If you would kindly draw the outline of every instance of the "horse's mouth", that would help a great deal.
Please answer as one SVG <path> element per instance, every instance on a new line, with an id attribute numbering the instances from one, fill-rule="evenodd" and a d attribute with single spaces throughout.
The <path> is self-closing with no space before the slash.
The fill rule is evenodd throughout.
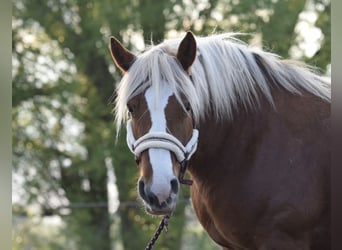
<path id="1" fill-rule="evenodd" d="M 167 215 L 171 214 L 172 212 L 172 210 L 154 210 L 156 209 L 152 210 L 151 208 L 147 207 L 146 206 L 146 210 L 149 214 L 154 215 L 160 216 Z"/>
<path id="2" fill-rule="evenodd" d="M 163 208 L 151 206 L 147 204 L 145 204 L 146 212 L 148 212 L 150 214 L 160 216 L 164 215 L 168 215 L 172 214 L 176 206 L 175 202 L 174 205 L 171 205 Z"/>
<path id="3" fill-rule="evenodd" d="M 172 214 L 176 207 L 176 203 L 177 199 L 176 195 L 173 195 L 173 197 L 169 197 L 168 201 L 161 204 L 157 203 L 158 204 L 152 204 L 146 200 L 142 197 L 143 202 L 147 213 L 154 215 L 168 215 Z"/>

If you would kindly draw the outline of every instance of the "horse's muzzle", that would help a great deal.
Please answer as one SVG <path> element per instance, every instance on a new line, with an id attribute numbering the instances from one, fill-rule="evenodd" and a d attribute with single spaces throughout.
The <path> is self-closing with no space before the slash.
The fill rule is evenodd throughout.
<path id="1" fill-rule="evenodd" d="M 179 189 L 179 183 L 177 179 L 174 179 L 170 181 L 169 191 L 162 193 L 156 193 L 152 192 L 149 186 L 145 184 L 144 179 L 140 178 L 138 182 L 138 192 L 140 196 L 144 202 L 147 212 L 154 215 L 162 215 L 171 214 L 175 208 Z"/>

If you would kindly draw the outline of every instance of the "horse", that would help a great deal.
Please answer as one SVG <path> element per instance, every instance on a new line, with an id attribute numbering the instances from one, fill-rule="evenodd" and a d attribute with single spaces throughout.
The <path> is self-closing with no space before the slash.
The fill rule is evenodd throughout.
<path id="1" fill-rule="evenodd" d="M 115 37 L 110 37 L 110 51 L 115 64 L 124 74 L 116 89 L 115 118 L 118 131 L 127 122 L 127 144 L 134 155 L 140 174 L 137 189 L 148 213 L 155 215 L 171 215 L 176 206 L 180 183 L 179 175 L 182 167 L 186 164 L 188 173 L 193 183 L 190 187 L 191 201 L 198 219 L 208 234 L 222 249 L 239 250 L 246 249 L 269 250 L 315 250 L 330 249 L 330 177 L 330 122 L 331 82 L 318 74 L 315 68 L 290 60 L 286 60 L 275 54 L 259 48 L 254 48 L 238 39 L 234 34 L 217 34 L 206 37 L 197 37 L 190 31 L 181 39 L 170 39 L 154 46 L 137 56 L 124 47 Z"/>

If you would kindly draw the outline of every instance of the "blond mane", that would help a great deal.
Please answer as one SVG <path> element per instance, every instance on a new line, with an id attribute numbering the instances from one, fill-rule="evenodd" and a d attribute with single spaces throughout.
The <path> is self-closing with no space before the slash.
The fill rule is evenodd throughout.
<path id="1" fill-rule="evenodd" d="M 144 91 L 149 87 L 153 88 L 157 97 L 162 83 L 170 85 L 179 101 L 181 94 L 185 95 L 192 107 L 195 122 L 205 117 L 210 110 L 216 119 L 233 119 L 233 109 L 242 108 L 237 105 L 253 109 L 259 105 L 260 92 L 273 106 L 273 100 L 270 89 L 270 80 L 290 92 L 299 95 L 303 89 L 329 102 L 331 101 L 331 86 L 329 81 L 315 73 L 311 68 L 305 65 L 282 60 L 277 55 L 254 48 L 248 46 L 230 34 L 223 34 L 206 37 L 197 37 L 197 56 L 191 68 L 191 78 L 184 71 L 175 57 L 181 39 L 167 40 L 160 44 L 152 47 L 147 51 L 138 56 L 137 59 L 122 79 L 117 88 L 117 95 L 115 108 L 117 129 L 119 130 L 126 117 L 126 105 L 131 98 Z"/>

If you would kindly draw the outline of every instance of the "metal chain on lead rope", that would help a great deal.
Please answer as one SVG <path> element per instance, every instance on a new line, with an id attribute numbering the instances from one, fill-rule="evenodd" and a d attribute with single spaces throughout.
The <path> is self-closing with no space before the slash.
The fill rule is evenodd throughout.
<path id="1" fill-rule="evenodd" d="M 170 215 L 165 215 L 159 225 L 153 236 L 147 245 L 145 249 L 146 250 L 151 250 L 153 246 L 156 242 L 160 235 L 163 229 L 165 228 L 166 234 L 168 231 L 168 224 L 170 217 Z M 193 181 L 188 179 L 184 179 L 185 171 L 186 173 L 187 161 L 185 160 L 180 163 L 180 169 L 179 176 L 178 178 L 180 183 L 186 185 L 192 185 Z"/>

